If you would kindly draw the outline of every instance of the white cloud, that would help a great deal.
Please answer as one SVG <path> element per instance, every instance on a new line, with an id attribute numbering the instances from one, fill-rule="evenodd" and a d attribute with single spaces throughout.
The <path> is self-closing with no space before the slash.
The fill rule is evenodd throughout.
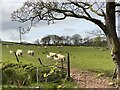
<path id="1" fill-rule="evenodd" d="M 38 38 L 40 38 L 44 36 L 49 34 L 66 35 L 72 35 L 77 33 L 80 34 L 85 35 L 85 31 L 88 30 L 90 30 L 94 28 L 98 28 L 95 25 L 89 22 L 85 22 L 85 20 L 78 19 L 72 18 L 68 18 L 62 21 L 55 21 L 55 24 L 47 25 L 47 22 L 44 22 L 42 21 L 35 26 L 37 27 L 33 27 L 31 31 L 30 32 L 22 36 L 23 41 L 27 40 L 28 41 L 33 41 Z M 3 35 L 4 36 L 0 37 L 1 38 L 4 40 L 15 41 L 19 41 L 19 38 L 18 27 L 22 25 L 21 24 L 14 22 L 11 21 L 11 13 L 15 10 L 21 7 L 24 1 L 27 1 L 25 0 L 2 0 L 3 6 L 3 14 L 2 12 L 3 18 L 2 22 L 3 24 Z M 25 26 L 28 24 L 23 24 L 23 26 Z"/>

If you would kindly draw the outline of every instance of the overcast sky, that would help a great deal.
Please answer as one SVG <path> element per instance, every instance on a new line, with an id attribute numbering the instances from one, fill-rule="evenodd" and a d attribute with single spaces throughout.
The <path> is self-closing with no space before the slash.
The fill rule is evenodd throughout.
<path id="1" fill-rule="evenodd" d="M 33 27 L 30 32 L 22 36 L 22 40 L 25 41 L 32 42 L 36 40 L 37 39 L 50 34 L 64 35 L 70 35 L 70 36 L 74 34 L 79 34 L 83 37 L 86 37 L 87 36 L 86 31 L 95 30 L 95 29 L 99 29 L 99 27 L 92 23 L 88 21 L 82 19 L 70 18 L 66 18 L 65 20 L 61 21 L 56 21 L 55 24 L 53 24 L 47 25 L 47 22 L 41 22 L 36 25 L 36 27 Z M 25 0 L 2 0 L 2 1 L 0 0 L 0 12 L 1 10 L 1 6 L 2 8 L 2 12 L 0 16 L 0 22 L 1 20 L 2 22 L 2 30 L 0 30 L 0 33 L 2 33 L 2 35 L 0 35 L 0 38 L 2 38 L 2 40 L 11 41 L 19 41 L 19 27 L 23 25 L 21 24 L 20 23 L 11 21 L 11 13 L 15 10 L 21 7 Z M 1 25 L 1 22 L 0 23 Z"/>

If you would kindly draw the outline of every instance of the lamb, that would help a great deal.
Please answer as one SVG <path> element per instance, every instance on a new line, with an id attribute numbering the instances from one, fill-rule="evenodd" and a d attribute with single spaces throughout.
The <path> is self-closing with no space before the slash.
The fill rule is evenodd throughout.
<path id="1" fill-rule="evenodd" d="M 18 56 L 22 56 L 23 52 L 22 54 L 22 50 L 18 49 L 16 52 L 17 57 Z"/>
<path id="2" fill-rule="evenodd" d="M 13 52 L 12 50 L 9 51 L 11 55 Z"/>
<path id="3" fill-rule="evenodd" d="M 33 56 L 34 55 L 34 51 L 32 50 L 28 50 L 28 54 Z"/>

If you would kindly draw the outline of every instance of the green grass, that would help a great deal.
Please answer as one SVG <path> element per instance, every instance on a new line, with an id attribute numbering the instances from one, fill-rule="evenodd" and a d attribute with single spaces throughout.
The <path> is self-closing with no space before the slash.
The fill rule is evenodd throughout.
<path id="1" fill-rule="evenodd" d="M 74 82 L 66 81 L 64 84 L 64 85 L 53 83 L 40 83 L 38 84 L 34 83 L 30 86 L 22 86 L 22 90 L 30 90 L 32 88 L 36 89 L 34 88 L 38 87 L 41 88 L 45 90 L 59 90 L 57 88 L 60 86 L 62 86 L 62 88 L 70 88 L 68 89 L 73 88 L 78 88 L 78 87 Z M 18 90 L 19 89 L 18 86 L 13 86 L 3 85 L 2 87 L 4 88 L 1 90 Z"/>
<path id="2" fill-rule="evenodd" d="M 23 56 L 19 58 L 22 63 L 31 63 L 35 65 L 39 65 L 38 57 L 41 58 L 42 62 L 45 64 L 52 64 L 55 62 L 52 60 L 50 60 L 46 58 L 47 52 L 54 52 L 66 55 L 66 52 L 69 52 L 70 54 L 71 67 L 74 67 L 79 69 L 80 70 L 88 70 L 92 71 L 101 72 L 112 73 L 113 69 L 114 69 L 114 65 L 111 58 L 110 53 L 110 51 L 109 50 L 101 51 L 100 48 L 86 47 L 80 47 L 74 46 L 58 48 L 54 46 L 50 46 L 45 49 L 45 48 L 41 46 L 23 45 L 9 45 L 9 48 L 6 47 L 6 45 L 3 45 L 2 48 L 2 61 L 17 62 L 15 57 L 14 54 L 12 55 L 9 54 L 9 50 L 16 51 L 18 49 L 22 49 L 23 51 Z M 31 56 L 27 54 L 27 50 L 28 50 L 31 49 L 35 51 L 35 56 Z"/>
<path id="3" fill-rule="evenodd" d="M 9 47 L 8 49 L 6 45 L 2 45 L 2 61 L 17 63 L 16 59 L 14 54 L 10 55 L 9 52 L 9 50 L 16 51 L 18 49 L 22 49 L 23 51 L 23 56 L 21 57 L 19 57 L 20 62 L 24 63 L 25 64 L 32 64 L 36 66 L 40 66 L 39 62 L 37 58 L 39 57 L 42 60 L 43 64 L 47 65 L 49 64 L 53 64 L 55 61 L 48 59 L 47 60 L 46 54 L 47 56 L 47 52 L 54 52 L 59 53 L 64 55 L 68 55 L 65 53 L 69 52 L 70 54 L 70 62 L 71 68 L 77 68 L 79 70 L 87 70 L 97 72 L 103 72 L 109 75 L 112 74 L 114 67 L 114 63 L 113 63 L 110 55 L 110 51 L 109 50 L 101 51 L 100 48 L 90 47 L 86 47 L 68 46 L 70 47 L 65 46 L 61 48 L 58 48 L 54 46 L 50 46 L 45 49 L 44 46 L 40 46 L 26 45 L 9 45 Z M 41 83 L 37 84 L 35 83 L 31 83 L 33 84 L 29 87 L 34 86 L 39 86 L 43 88 L 53 88 L 59 85 L 58 83 Z M 64 87 L 67 88 L 72 88 L 77 87 L 75 83 L 73 82 L 68 81 L 64 82 Z M 27 52 L 30 49 L 35 51 L 35 55 L 33 56 L 28 55 Z M 6 88 L 3 90 L 10 90 L 7 87 L 9 86 L 3 86 Z M 13 89 L 16 90 L 18 89 Z"/>

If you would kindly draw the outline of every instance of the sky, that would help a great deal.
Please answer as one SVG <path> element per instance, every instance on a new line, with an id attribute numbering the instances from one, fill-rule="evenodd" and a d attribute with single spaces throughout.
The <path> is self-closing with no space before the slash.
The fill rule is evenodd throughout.
<path id="1" fill-rule="evenodd" d="M 79 34 L 83 37 L 87 37 L 89 35 L 85 32 L 88 31 L 101 29 L 98 26 L 88 21 L 82 19 L 70 18 L 66 18 L 65 20 L 59 21 L 55 21 L 55 24 L 52 24 L 48 25 L 47 22 L 43 21 L 45 22 L 42 21 L 39 23 L 34 26 L 36 27 L 32 27 L 31 31 L 29 33 L 22 35 L 22 41 L 33 42 L 37 39 L 39 39 L 47 35 L 55 34 L 57 35 L 64 36 L 62 35 L 67 35 L 72 36 L 74 34 Z M 9 41 L 14 41 L 19 42 L 19 27 L 24 26 L 26 26 L 20 23 L 11 21 L 11 13 L 15 10 L 21 7 L 22 5 L 26 0 L 2 0 L 2 1 L 0 0 L 0 11 L 2 10 L 2 12 L 0 12 L 0 19 L 1 23 L 0 21 L 0 26 L 2 26 L 2 30 L 0 27 L 0 35 L 1 33 L 0 37 L 2 40 Z"/>

